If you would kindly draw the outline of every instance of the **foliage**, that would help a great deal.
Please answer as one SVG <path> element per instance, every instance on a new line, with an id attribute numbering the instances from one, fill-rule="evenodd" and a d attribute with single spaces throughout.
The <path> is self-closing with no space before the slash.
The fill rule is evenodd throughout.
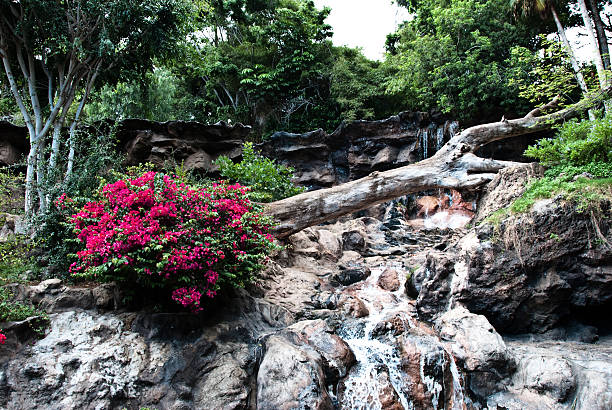
<path id="1" fill-rule="evenodd" d="M 525 153 L 526 156 L 537 159 L 544 165 L 548 166 L 565 165 L 586 165 L 592 163 L 612 162 L 612 116 L 607 116 L 601 119 L 590 121 L 571 120 L 562 125 L 555 137 L 539 140 L 537 144 L 528 148 Z"/>
<path id="2" fill-rule="evenodd" d="M 0 284 L 20 282 L 30 279 L 37 274 L 40 269 L 36 263 L 33 253 L 36 247 L 35 242 L 30 240 L 31 239 L 24 235 L 11 236 L 7 241 L 0 243 Z M 25 272 L 29 272 L 29 277 L 25 276 Z"/>
<path id="3" fill-rule="evenodd" d="M 331 35 L 330 26 L 324 23 L 329 9 L 317 10 L 311 0 L 275 0 L 269 1 L 222 0 L 210 3 L 201 3 L 201 24 L 208 28 L 204 31 L 211 37 L 192 42 L 184 60 L 176 65 L 176 70 L 187 77 L 195 94 L 206 101 L 205 109 L 210 120 L 233 120 L 255 125 L 260 128 L 270 124 L 285 126 L 293 123 L 306 124 L 313 115 L 320 119 L 325 113 L 324 108 L 328 91 L 328 81 L 322 74 L 330 64 L 331 46 L 327 40 Z"/>
<path id="4" fill-rule="evenodd" d="M 160 288 L 170 291 L 174 301 L 195 311 L 201 310 L 201 296 L 213 297 L 220 288 L 230 286 L 242 286 L 252 280 L 254 274 L 262 268 L 266 256 L 275 246 L 268 231 L 271 224 L 246 197 L 246 190 L 239 185 L 215 184 L 206 188 L 194 189 L 161 173 L 147 172 L 134 179 L 122 179 L 102 187 L 97 196 L 97 200 L 87 203 L 71 220 L 83 248 L 77 253 L 78 261 L 72 264 L 70 272 L 104 281 L 114 280 L 128 286 L 135 284 L 147 288 Z M 57 203 L 59 208 L 69 210 L 70 198 L 62 197 Z"/>
<path id="5" fill-rule="evenodd" d="M 580 97 L 580 92 L 566 52 L 559 42 L 549 40 L 543 35 L 539 35 L 538 40 L 540 52 L 534 53 L 528 48 L 520 46 L 512 47 L 510 51 L 510 65 L 512 72 L 509 82 L 509 86 L 518 86 L 520 91 L 519 96 L 526 99 L 536 106 L 542 105 L 551 101 L 555 96 L 559 95 L 562 103 L 568 101 L 577 101 Z"/>
<path id="6" fill-rule="evenodd" d="M 51 177 L 45 183 L 44 190 L 48 193 L 48 197 L 51 203 L 64 194 L 72 199 L 71 205 L 75 214 L 76 208 L 92 200 L 99 186 L 101 177 L 108 177 L 112 169 L 120 166 L 122 158 L 116 151 L 113 129 L 97 129 L 93 127 L 89 127 L 79 130 L 74 137 L 74 143 L 79 152 L 83 153 L 80 161 L 76 162 L 70 179 L 66 184 L 60 179 Z M 34 219 L 33 223 L 37 228 L 35 232 L 35 241 L 43 250 L 51 274 L 68 280 L 67 274 L 69 267 L 78 248 L 78 243 L 75 239 L 70 225 L 62 212 L 56 206 L 50 206 Z"/>
<path id="7" fill-rule="evenodd" d="M 331 97 L 339 106 L 342 119 L 348 121 L 360 119 L 367 120 L 377 119 L 395 114 L 403 102 L 400 96 L 386 92 L 384 85 L 388 75 L 386 67 L 377 62 L 367 59 L 359 50 L 346 47 L 334 48 L 334 60 L 331 72 L 330 87 Z"/>
<path id="8" fill-rule="evenodd" d="M 99 78 L 109 82 L 131 75 L 141 75 L 153 66 L 153 59 L 163 59 L 173 55 L 176 44 L 182 39 L 191 13 L 191 3 L 185 0 L 144 1 L 136 2 L 121 0 L 77 0 L 73 1 L 35 0 L 5 1 L 0 1 L 0 55 L 4 71 L 0 74 L 3 85 L 8 83 L 13 97 L 28 129 L 30 149 L 27 159 L 25 207 L 28 216 L 44 212 L 49 201 L 40 181 L 52 173 L 58 183 L 61 177 L 66 183 L 71 177 L 75 159 L 79 153 L 74 145 L 75 133 L 84 107 L 91 91 Z M 43 151 L 46 146 L 51 148 L 49 155 Z M 63 127 L 68 127 L 69 132 L 64 132 Z M 70 147 L 61 151 L 62 146 Z"/>
<path id="9" fill-rule="evenodd" d="M 416 2 L 403 2 L 415 11 L 414 19 L 405 23 L 387 42 L 388 55 L 385 63 L 395 74 L 389 77 L 386 83 L 389 91 L 403 94 L 405 101 L 410 102 L 410 109 L 427 110 L 436 108 L 462 121 L 480 122 L 499 118 L 504 114 L 527 111 L 528 103 L 518 96 L 519 89 L 508 82 L 512 73 L 510 65 L 510 45 L 532 48 L 531 42 L 537 30 L 522 22 L 512 23 L 512 16 L 507 0 L 424 0 Z"/>
<path id="10" fill-rule="evenodd" d="M 23 212 L 23 202 L 22 191 L 24 176 L 21 174 L 14 172 L 9 168 L 0 168 L 0 212 L 4 212 L 12 214 L 19 214 Z"/>
<path id="11" fill-rule="evenodd" d="M 217 159 L 215 163 L 219 168 L 221 175 L 230 180 L 248 186 L 251 190 L 248 195 L 251 200 L 258 202 L 270 202 L 293 196 L 305 191 L 305 188 L 297 186 L 291 181 L 293 175 L 294 169 L 282 165 L 276 164 L 274 160 L 265 157 L 256 152 L 252 143 L 248 142 L 244 144 L 242 152 L 243 160 L 239 163 L 235 163 L 226 156 L 222 156 Z"/>
<path id="12" fill-rule="evenodd" d="M 512 212 L 519 213 L 529 210 L 537 200 L 560 196 L 566 199 L 578 203 L 578 210 L 584 210 L 603 199 L 608 199 L 612 198 L 612 178 L 592 179 L 581 177 L 569 181 L 567 177 L 561 176 L 559 177 L 546 177 L 534 180 L 530 182 L 522 196 L 513 202 L 511 206 Z"/>
<path id="13" fill-rule="evenodd" d="M 94 93 L 86 111 L 88 122 L 99 121 L 111 118 L 118 120 L 129 118 L 141 118 L 159 121 L 180 120 L 194 120 L 201 119 L 201 109 L 198 105 L 196 96 L 189 95 L 185 82 L 174 74 L 168 68 L 160 67 L 148 73 L 142 78 L 126 82 L 119 82 L 115 84 L 106 84 Z"/>

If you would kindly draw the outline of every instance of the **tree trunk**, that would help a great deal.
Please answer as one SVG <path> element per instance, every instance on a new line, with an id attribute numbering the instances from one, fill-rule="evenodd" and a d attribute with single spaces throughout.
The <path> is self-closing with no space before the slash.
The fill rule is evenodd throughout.
<path id="1" fill-rule="evenodd" d="M 594 25 L 588 10 L 585 0 L 578 0 L 578 2 L 586 31 L 594 54 L 594 62 L 596 67 L 601 88 L 607 87 L 607 74 L 606 74 L 602 57 L 600 50 L 601 47 L 596 37 Z"/>
<path id="2" fill-rule="evenodd" d="M 609 71 L 611 67 L 610 55 L 607 36 L 605 31 L 605 27 L 600 14 L 597 4 L 596 0 L 589 0 L 589 7 L 591 12 L 596 33 L 597 37 L 597 42 L 600 48 L 600 52 L 603 62 L 605 70 Z"/>
<path id="3" fill-rule="evenodd" d="M 579 66 L 565 32 L 565 30 L 561 22 L 554 6 L 551 6 L 551 12 L 554 20 L 557 27 L 557 31 L 566 50 L 572 67 L 574 71 L 577 81 L 581 89 L 584 96 L 588 95 L 588 88 L 582 74 Z M 594 117 L 590 111 L 589 116 L 592 120 Z"/>
<path id="4" fill-rule="evenodd" d="M 542 117 L 533 116 L 534 111 L 524 118 L 487 124 L 471 127 L 456 135 L 433 156 L 420 162 L 396 169 L 383 172 L 375 172 L 366 177 L 330 188 L 305 193 L 265 205 L 265 213 L 274 218 L 279 224 L 273 229 L 276 237 L 285 237 L 308 227 L 412 193 L 438 188 L 473 189 L 491 180 L 498 170 L 517 163 L 479 158 L 474 153 L 479 147 L 494 141 L 550 129 L 556 124 L 581 114 L 610 97 L 612 88 L 607 88 L 593 97 L 587 98 L 568 108 Z"/>

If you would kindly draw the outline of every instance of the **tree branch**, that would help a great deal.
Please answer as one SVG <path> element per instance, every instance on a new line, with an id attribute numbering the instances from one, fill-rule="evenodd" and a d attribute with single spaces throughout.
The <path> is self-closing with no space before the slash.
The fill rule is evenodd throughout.
<path id="1" fill-rule="evenodd" d="M 266 204 L 264 213 L 275 218 L 278 223 L 274 230 L 277 237 L 285 237 L 308 227 L 412 193 L 438 188 L 473 189 L 491 180 L 499 169 L 516 164 L 512 162 L 494 160 L 477 157 L 474 153 L 478 148 L 490 142 L 549 129 L 556 124 L 579 115 L 608 98 L 612 93 L 612 88 L 608 87 L 595 95 L 587 98 L 570 107 L 541 117 L 530 117 L 481 125 L 469 128 L 456 135 L 433 156 L 420 162 L 396 169 L 383 172 L 375 172 L 366 177 L 330 188 L 304 193 L 272 203 Z"/>

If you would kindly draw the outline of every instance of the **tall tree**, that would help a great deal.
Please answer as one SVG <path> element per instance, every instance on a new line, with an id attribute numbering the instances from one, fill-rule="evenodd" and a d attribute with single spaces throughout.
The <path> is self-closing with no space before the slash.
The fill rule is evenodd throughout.
<path id="1" fill-rule="evenodd" d="M 562 23 L 554 0 L 512 0 L 512 5 L 517 15 L 520 13 L 524 16 L 528 16 L 537 13 L 544 19 L 552 15 L 552 17 L 557 29 L 557 32 L 565 48 L 576 77 L 576 79 L 584 95 L 589 91 L 580 67 L 567 37 L 566 31 Z"/>
<path id="2" fill-rule="evenodd" d="M 38 199 L 39 211 L 44 211 L 49 198 L 43 186 L 46 174 L 57 174 L 63 127 L 69 126 L 68 156 L 61 161 L 65 166 L 64 180 L 70 180 L 76 153 L 74 135 L 82 112 L 97 78 L 115 76 L 131 71 L 142 72 L 143 68 L 151 66 L 153 58 L 171 50 L 178 40 L 189 9 L 182 0 L 152 0 L 137 2 L 126 0 L 0 0 L 0 55 L 4 70 L 4 77 L 24 119 L 29 135 L 30 150 L 27 158 L 25 211 L 28 216 L 35 212 L 35 203 Z M 49 143 L 51 152 L 47 155 L 45 148 Z"/>
<path id="3" fill-rule="evenodd" d="M 388 38 L 387 44 L 388 54 L 384 64 L 394 73 L 387 81 L 388 91 L 403 94 L 411 109 L 427 110 L 436 108 L 466 122 L 485 121 L 515 113 L 527 108 L 527 102 L 517 96 L 519 91 L 508 85 L 510 45 L 532 47 L 534 36 L 542 29 L 522 22 L 513 25 L 507 0 L 412 0 L 403 2 L 414 14 L 413 19 L 404 23 L 398 31 Z"/>

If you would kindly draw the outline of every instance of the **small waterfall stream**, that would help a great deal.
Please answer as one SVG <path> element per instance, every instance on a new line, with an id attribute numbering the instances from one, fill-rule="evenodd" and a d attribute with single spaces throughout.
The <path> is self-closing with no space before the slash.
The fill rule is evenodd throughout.
<path id="1" fill-rule="evenodd" d="M 406 331 L 402 340 L 409 340 L 420 353 L 418 377 L 434 409 L 448 408 L 464 409 L 464 400 L 461 376 L 452 356 L 433 335 L 410 335 L 410 329 L 417 327 L 416 321 L 409 312 L 415 312 L 404 292 L 404 283 L 406 279 L 406 272 L 398 262 L 374 267 L 370 276 L 363 282 L 354 287 L 356 296 L 363 301 L 369 311 L 369 315 L 358 320 L 347 322 L 340 330 L 339 334 L 351 348 L 356 356 L 357 362 L 344 381 L 339 396 L 341 409 L 360 409 L 364 410 L 389 408 L 396 409 L 412 409 L 418 407 L 411 400 L 415 385 L 414 380 L 407 376 L 405 366 L 401 357 L 401 349 L 399 336 L 394 336 L 389 324 L 391 318 L 394 323 L 400 322 Z M 399 274 L 400 288 L 393 292 L 382 289 L 378 284 L 381 275 L 386 268 L 392 268 Z"/>

